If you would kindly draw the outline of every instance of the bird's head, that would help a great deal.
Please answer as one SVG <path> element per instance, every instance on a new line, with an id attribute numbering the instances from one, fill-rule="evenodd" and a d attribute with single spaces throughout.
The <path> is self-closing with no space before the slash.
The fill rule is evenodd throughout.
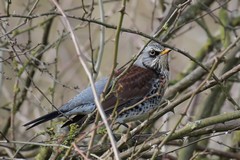
<path id="1" fill-rule="evenodd" d="M 158 73 L 166 72 L 167 70 L 167 73 L 169 69 L 168 62 L 168 53 L 172 50 L 165 48 L 158 43 L 154 42 L 150 42 L 145 48 L 139 56 L 135 62 L 135 66 L 136 65 L 140 67 L 151 69 Z"/>

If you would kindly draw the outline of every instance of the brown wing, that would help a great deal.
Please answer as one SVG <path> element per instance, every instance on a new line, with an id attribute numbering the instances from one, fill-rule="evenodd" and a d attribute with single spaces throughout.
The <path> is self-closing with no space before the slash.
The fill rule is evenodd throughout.
<path id="1" fill-rule="evenodd" d="M 117 102 L 118 99 L 118 106 L 117 110 L 120 111 L 125 107 L 123 106 L 130 106 L 136 103 L 146 96 L 149 92 L 152 86 L 151 81 L 157 76 L 153 71 L 142 68 L 136 66 L 132 66 L 125 75 L 122 76 L 116 84 L 114 88 L 114 91 L 107 97 L 105 101 L 102 102 L 102 105 L 106 113 L 107 114 L 111 114 Z M 76 115 L 71 121 L 67 121 L 62 127 L 66 126 L 73 123 L 77 123 L 77 124 L 81 125 L 86 118 L 88 116 L 84 115 Z M 119 76 L 124 70 L 125 69 L 121 69 L 113 76 L 115 77 Z M 90 121 L 93 122 L 94 120 L 94 116 Z"/>
<path id="2" fill-rule="evenodd" d="M 125 104 L 132 105 L 136 103 L 146 96 L 149 92 L 152 86 L 152 80 L 156 78 L 157 75 L 151 70 L 142 68 L 137 66 L 132 66 L 127 72 L 127 73 L 120 78 L 116 84 L 113 91 L 102 103 L 104 110 L 107 111 L 113 109 L 118 99 L 118 106 L 121 106 Z M 113 76 L 116 77 L 121 74 L 124 70 L 125 69 L 121 69 Z"/>

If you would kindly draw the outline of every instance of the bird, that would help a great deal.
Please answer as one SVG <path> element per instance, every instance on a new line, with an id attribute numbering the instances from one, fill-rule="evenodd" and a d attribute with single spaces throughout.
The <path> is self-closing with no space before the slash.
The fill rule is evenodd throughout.
<path id="1" fill-rule="evenodd" d="M 126 67 L 122 67 L 114 72 L 113 77 L 106 91 L 106 96 L 101 103 L 106 115 L 109 116 L 115 111 L 116 115 L 115 123 L 124 124 L 129 122 L 143 119 L 148 117 L 150 113 L 156 109 L 160 104 L 169 81 L 169 70 L 168 53 L 172 50 L 164 47 L 157 42 L 151 41 L 140 53 L 133 64 L 125 71 Z M 91 87 L 87 87 L 77 95 L 59 108 L 59 109 L 42 116 L 23 125 L 29 129 L 38 125 L 58 117 L 71 117 L 61 126 L 64 127 L 74 123 L 80 124 L 86 119 L 87 115 L 93 112 L 96 108 L 93 93 Z M 100 98 L 100 96 L 104 90 L 106 84 L 108 83 L 109 77 L 105 77 L 95 82 L 95 86 L 97 94 Z"/>

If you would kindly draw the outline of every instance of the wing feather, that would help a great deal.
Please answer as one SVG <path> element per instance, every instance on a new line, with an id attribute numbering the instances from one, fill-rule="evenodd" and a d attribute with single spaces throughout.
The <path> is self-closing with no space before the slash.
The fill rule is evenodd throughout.
<path id="1" fill-rule="evenodd" d="M 114 88 L 112 93 L 102 102 L 103 107 L 106 112 L 110 112 L 114 107 L 117 102 L 118 104 L 118 109 L 116 110 L 121 110 L 119 107 L 127 105 L 129 106 L 134 104 L 143 99 L 150 91 L 152 87 L 152 83 L 153 79 L 155 79 L 157 75 L 153 71 L 139 67 L 135 66 L 132 66 L 127 73 L 120 78 L 116 84 Z M 115 77 L 116 77 L 121 74 L 124 70 L 124 69 L 118 71 L 115 75 Z"/>

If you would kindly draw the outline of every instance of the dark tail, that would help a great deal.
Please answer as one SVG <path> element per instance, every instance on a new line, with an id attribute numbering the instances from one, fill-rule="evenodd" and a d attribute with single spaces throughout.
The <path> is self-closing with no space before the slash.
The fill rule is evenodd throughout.
<path id="1" fill-rule="evenodd" d="M 22 126 L 28 127 L 27 130 L 28 130 L 38 125 L 53 119 L 61 115 L 62 114 L 57 111 L 54 111 L 50 113 L 38 118 L 27 123 Z"/>

